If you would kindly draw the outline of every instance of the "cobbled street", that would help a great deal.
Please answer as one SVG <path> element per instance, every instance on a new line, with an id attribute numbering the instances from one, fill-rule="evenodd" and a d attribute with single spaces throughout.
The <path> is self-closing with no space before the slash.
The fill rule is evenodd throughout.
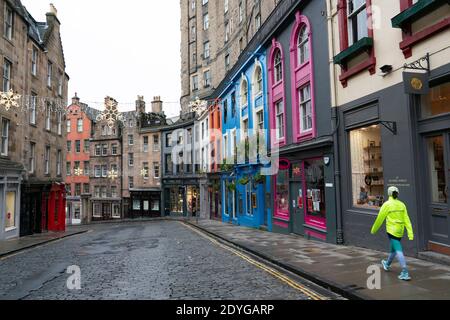
<path id="1" fill-rule="evenodd" d="M 304 300 L 308 298 L 300 292 L 230 252 L 214 245 L 212 242 L 189 229 L 181 223 L 173 221 L 159 221 L 147 223 L 111 224 L 90 226 L 92 231 L 43 246 L 0 260 L 0 299 L 30 299 L 34 300 L 47 299 L 68 300 L 89 299 L 138 300 L 157 299 L 219 299 L 234 300 L 261 299 Z M 67 281 L 70 275 L 65 272 L 72 264 L 81 268 L 81 290 L 68 290 Z"/>

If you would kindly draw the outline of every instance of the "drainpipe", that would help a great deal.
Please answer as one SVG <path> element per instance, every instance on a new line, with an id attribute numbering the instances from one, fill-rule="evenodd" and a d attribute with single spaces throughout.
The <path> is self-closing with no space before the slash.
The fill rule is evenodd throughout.
<path id="1" fill-rule="evenodd" d="M 327 21 L 329 37 L 328 36 L 329 48 L 329 56 L 330 78 L 331 95 L 332 111 L 331 109 L 332 117 L 332 127 L 333 131 L 332 133 L 333 139 L 335 175 L 335 187 L 336 209 L 336 232 L 337 244 L 344 245 L 343 222 L 342 210 L 341 191 L 341 175 L 340 164 L 339 141 L 339 134 L 340 122 L 338 109 L 337 88 L 337 75 L 335 66 L 333 60 L 335 50 L 335 46 L 333 28 L 333 19 L 337 14 L 337 10 L 333 13 L 332 4 L 332 0 L 327 0 Z"/>

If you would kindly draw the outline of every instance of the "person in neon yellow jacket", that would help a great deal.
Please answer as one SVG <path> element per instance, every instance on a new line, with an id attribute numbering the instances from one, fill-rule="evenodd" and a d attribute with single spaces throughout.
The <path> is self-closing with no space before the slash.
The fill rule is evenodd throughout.
<path id="1" fill-rule="evenodd" d="M 386 220 L 386 226 L 387 232 L 390 242 L 390 255 L 388 260 L 383 260 L 382 264 L 385 271 L 390 271 L 392 264 L 396 256 L 399 261 L 402 268 L 402 271 L 399 277 L 400 280 L 408 281 L 411 280 L 408 270 L 401 242 L 406 230 L 410 241 L 414 241 L 414 234 L 411 222 L 407 210 L 406 205 L 398 199 L 399 193 L 399 189 L 396 187 L 390 187 L 388 190 L 389 200 L 382 207 L 371 231 L 374 236 Z"/>

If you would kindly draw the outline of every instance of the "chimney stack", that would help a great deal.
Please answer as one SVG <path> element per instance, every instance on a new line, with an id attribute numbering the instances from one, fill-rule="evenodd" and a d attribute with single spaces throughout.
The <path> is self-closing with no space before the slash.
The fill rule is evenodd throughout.
<path id="1" fill-rule="evenodd" d="M 58 29 L 60 25 L 60 21 L 58 19 L 57 15 L 57 11 L 56 7 L 52 4 L 50 4 L 50 8 L 49 12 L 46 13 L 46 21 L 48 26 L 50 27 L 49 29 L 50 31 L 52 27 L 57 27 Z M 59 32 L 59 29 L 56 31 Z"/>
<path id="2" fill-rule="evenodd" d="M 78 97 L 76 92 L 75 91 L 75 95 L 72 99 L 72 104 L 75 105 L 79 105 L 80 101 L 80 98 Z"/>
<path id="3" fill-rule="evenodd" d="M 136 102 L 136 112 L 140 113 L 141 114 L 146 112 L 146 104 L 143 96 L 138 96 Z"/>
<path id="4" fill-rule="evenodd" d="M 159 96 L 155 96 L 151 104 L 152 104 L 152 112 L 155 113 L 162 113 L 163 106 L 163 102 L 161 101 L 161 97 Z"/>

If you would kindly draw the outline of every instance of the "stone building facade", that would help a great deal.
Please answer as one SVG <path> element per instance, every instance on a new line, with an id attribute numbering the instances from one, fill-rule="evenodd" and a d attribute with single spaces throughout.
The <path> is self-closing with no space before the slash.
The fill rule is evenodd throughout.
<path id="1" fill-rule="evenodd" d="M 91 190 L 90 207 L 88 211 L 88 222 L 92 221 L 120 219 L 123 218 L 122 207 L 122 192 L 123 187 L 122 170 L 122 123 L 119 121 L 114 121 L 109 115 L 95 123 L 93 133 L 93 137 L 90 142 L 90 160 L 92 170 L 90 180 Z M 105 97 L 105 104 L 106 108 L 104 112 L 108 112 L 108 114 L 118 114 L 117 107 L 117 101 L 110 97 Z"/>
<path id="2" fill-rule="evenodd" d="M 181 56 L 182 63 L 181 70 L 181 83 L 182 91 L 181 104 L 183 113 L 189 112 L 189 103 L 197 97 L 207 100 L 239 58 L 244 49 L 280 1 L 276 0 L 217 0 L 213 1 L 201 0 L 180 0 L 181 14 Z"/>
<path id="3" fill-rule="evenodd" d="M 163 105 L 160 97 L 154 97 L 151 107 L 151 112 L 146 113 L 146 104 L 143 97 L 139 96 L 136 102 L 136 112 L 128 112 L 124 114 L 125 118 L 122 138 L 123 152 L 123 186 L 122 191 L 124 214 L 127 218 L 159 217 L 161 213 L 161 130 L 166 124 L 166 117 L 162 109 Z"/>
<path id="4" fill-rule="evenodd" d="M 0 105 L 1 130 L 2 134 L 0 164 L 0 222 L 0 239 L 43 232 L 49 230 L 56 231 L 65 229 L 64 209 L 65 195 L 63 162 L 65 158 L 65 138 L 66 128 L 64 111 L 67 101 L 67 87 L 69 78 L 65 71 L 65 63 L 60 31 L 60 24 L 55 7 L 51 6 L 45 22 L 37 22 L 28 12 L 19 0 L 0 0 L 0 31 L 2 35 L 0 42 L 0 57 L 3 68 L 2 86 L 0 90 L 4 93 L 10 91 L 21 96 L 17 104 L 9 108 L 5 105 Z"/>

